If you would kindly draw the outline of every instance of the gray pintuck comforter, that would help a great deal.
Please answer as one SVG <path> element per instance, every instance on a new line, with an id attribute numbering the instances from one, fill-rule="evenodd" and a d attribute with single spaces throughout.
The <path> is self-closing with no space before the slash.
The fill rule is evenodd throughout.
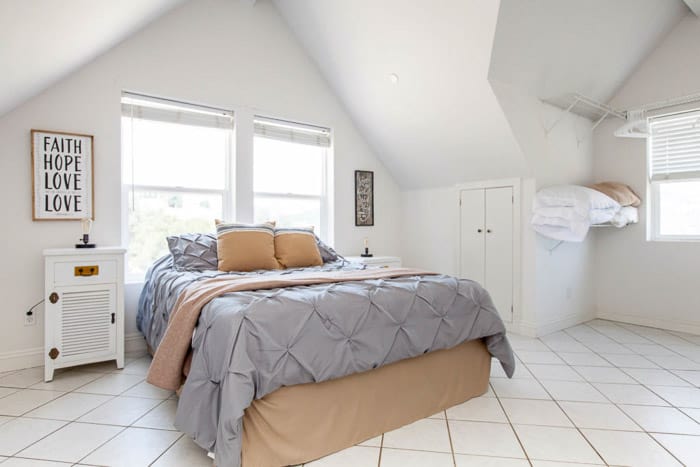
<path id="1" fill-rule="evenodd" d="M 468 340 L 483 338 L 491 354 L 498 359 L 509 376 L 514 372 L 514 356 L 505 335 L 505 328 L 487 292 L 475 282 L 442 275 L 421 276 L 329 284 L 227 294 L 213 300 L 202 310 L 192 343 L 194 354 L 190 372 L 181 394 L 175 424 L 181 430 L 189 434 L 202 448 L 215 452 L 217 466 L 240 466 L 243 411 L 254 401 L 284 386 L 331 380 L 436 350 L 450 348 Z M 139 305 L 138 324 L 152 348 L 156 348 L 166 327 L 169 314 L 180 292 L 197 280 L 221 274 L 215 271 L 201 272 L 174 271 L 170 258 L 162 258 L 150 271 Z M 319 267 L 324 270 L 361 267 L 340 261 Z M 248 273 L 253 274 L 290 274 L 292 270 Z"/>

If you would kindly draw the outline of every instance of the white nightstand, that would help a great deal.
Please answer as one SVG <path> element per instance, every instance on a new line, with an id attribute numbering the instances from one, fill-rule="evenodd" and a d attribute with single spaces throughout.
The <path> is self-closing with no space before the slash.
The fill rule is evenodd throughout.
<path id="1" fill-rule="evenodd" d="M 401 258 L 393 256 L 375 256 L 371 257 L 353 256 L 348 256 L 344 258 L 351 262 L 360 263 L 377 267 L 387 268 L 390 267 L 401 267 Z"/>
<path id="2" fill-rule="evenodd" d="M 98 248 L 86 249 L 66 248 L 44 250 L 45 270 L 45 381 L 51 381 L 55 369 L 116 359 L 118 369 L 124 367 L 124 255 L 126 250 L 122 248 Z"/>

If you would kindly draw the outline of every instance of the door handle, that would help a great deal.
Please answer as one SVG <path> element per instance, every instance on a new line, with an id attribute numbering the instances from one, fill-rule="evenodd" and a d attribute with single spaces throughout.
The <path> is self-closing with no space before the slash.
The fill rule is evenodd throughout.
<path id="1" fill-rule="evenodd" d="M 478 229 L 477 230 L 478 233 L 482 233 L 482 229 L 480 228 Z"/>
<path id="2" fill-rule="evenodd" d="M 492 233 L 491 229 L 487 229 L 487 233 Z"/>

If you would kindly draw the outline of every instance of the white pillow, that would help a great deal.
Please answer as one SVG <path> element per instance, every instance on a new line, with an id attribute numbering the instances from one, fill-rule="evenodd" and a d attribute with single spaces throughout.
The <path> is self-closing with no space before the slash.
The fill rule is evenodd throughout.
<path id="1" fill-rule="evenodd" d="M 556 206 L 573 207 L 585 210 L 598 209 L 615 208 L 619 210 L 620 206 L 615 200 L 600 192 L 583 186 L 575 185 L 559 185 L 544 188 L 538 191 L 535 198 L 535 207 Z"/>

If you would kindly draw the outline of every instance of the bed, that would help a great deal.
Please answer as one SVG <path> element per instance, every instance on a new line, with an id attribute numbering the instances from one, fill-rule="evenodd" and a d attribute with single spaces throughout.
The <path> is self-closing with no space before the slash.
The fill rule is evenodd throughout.
<path id="1" fill-rule="evenodd" d="M 174 268 L 172 258 L 166 255 L 151 267 L 139 303 L 137 323 L 155 357 L 148 376 L 149 383 L 180 391 L 175 425 L 204 449 L 215 453 L 217 465 L 252 467 L 292 465 L 307 462 L 389 431 L 486 392 L 492 356 L 498 359 L 509 376 L 514 371 L 514 358 L 502 323 L 487 292 L 473 281 L 401 268 L 377 269 L 338 260 L 317 267 L 243 273 L 214 271 L 184 271 Z"/>

